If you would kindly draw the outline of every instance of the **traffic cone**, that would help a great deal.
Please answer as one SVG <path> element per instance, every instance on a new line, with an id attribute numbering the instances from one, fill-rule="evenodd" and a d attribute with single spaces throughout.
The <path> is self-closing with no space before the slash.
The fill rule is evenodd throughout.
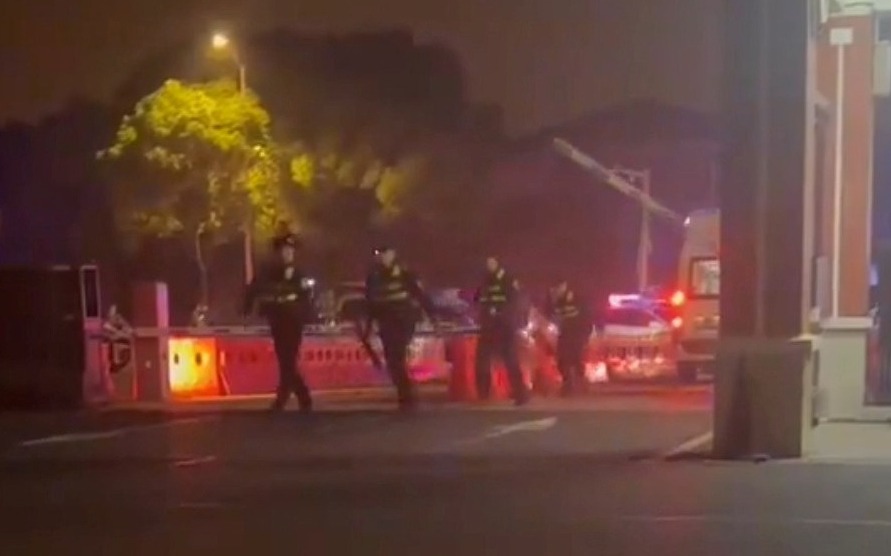
<path id="1" fill-rule="evenodd" d="M 461 335 L 452 337 L 447 346 L 452 364 L 448 390 L 450 400 L 456 402 L 467 402 L 476 399 L 474 372 L 477 337 L 473 335 Z"/>

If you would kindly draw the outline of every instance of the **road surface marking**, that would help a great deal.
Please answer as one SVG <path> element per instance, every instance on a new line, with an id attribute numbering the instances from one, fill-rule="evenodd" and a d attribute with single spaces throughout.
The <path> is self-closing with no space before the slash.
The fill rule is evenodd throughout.
<path id="1" fill-rule="evenodd" d="M 781 465 L 806 465 L 811 466 L 815 465 L 834 466 L 844 465 L 845 466 L 863 466 L 886 467 L 891 466 L 891 460 L 877 457 L 854 457 L 832 456 L 805 456 L 799 459 L 775 460 L 773 463 Z"/>
<path id="2" fill-rule="evenodd" d="M 177 505 L 177 509 L 217 509 L 222 508 L 226 505 L 216 502 L 187 502 L 185 503 L 181 503 Z"/>
<path id="3" fill-rule="evenodd" d="M 481 435 L 457 441 L 451 444 L 452 447 L 462 446 L 482 443 L 489 440 L 520 432 L 543 432 L 555 426 L 558 422 L 557 417 L 549 417 L 541 419 L 523 421 L 507 425 L 500 425 L 492 427 L 486 432 Z"/>
<path id="4" fill-rule="evenodd" d="M 711 443 L 713 439 L 713 431 L 709 431 L 689 439 L 661 454 L 662 458 L 665 459 L 671 458 L 690 453 Z"/>
<path id="5" fill-rule="evenodd" d="M 502 437 L 517 432 L 538 432 L 550 429 L 556 425 L 557 421 L 557 417 L 548 417 L 543 419 L 524 421 L 508 425 L 500 425 L 493 428 L 483 436 L 487 439 Z"/>
<path id="6" fill-rule="evenodd" d="M 738 525 L 792 525 L 879 528 L 891 528 L 891 520 L 816 518 L 784 518 L 780 517 L 772 518 L 740 517 L 704 514 L 700 515 L 630 516 L 619 516 L 620 521 L 648 523 L 720 523 Z"/>
<path id="7" fill-rule="evenodd" d="M 193 458 L 180 460 L 173 463 L 174 467 L 188 467 L 195 466 L 207 463 L 211 463 L 217 460 L 217 456 L 209 456 L 199 457 Z"/>
<path id="8" fill-rule="evenodd" d="M 216 419 L 216 417 L 199 417 L 173 420 L 162 423 L 119 428 L 107 431 L 72 433 L 51 436 L 24 441 L 19 444 L 20 447 L 32 447 L 44 445 L 85 442 L 103 440 L 118 437 L 125 435 L 189 424 L 194 424 Z"/>
<path id="9" fill-rule="evenodd" d="M 114 431 L 91 433 L 77 433 L 58 435 L 25 441 L 19 444 L 22 447 L 28 447 L 53 444 L 81 442 L 106 439 L 116 437 L 122 435 L 121 431 L 115 430 Z"/>

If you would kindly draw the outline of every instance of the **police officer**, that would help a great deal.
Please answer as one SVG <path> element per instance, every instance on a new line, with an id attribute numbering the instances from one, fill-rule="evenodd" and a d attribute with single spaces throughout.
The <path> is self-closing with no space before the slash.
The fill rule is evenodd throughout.
<path id="1" fill-rule="evenodd" d="M 484 400 L 489 398 L 491 391 L 491 361 L 494 356 L 501 358 L 505 366 L 512 389 L 512 395 L 516 405 L 525 405 L 530 399 L 520 368 L 517 351 L 517 337 L 520 326 L 520 314 L 519 283 L 508 274 L 495 257 L 489 257 L 486 262 L 487 270 L 483 283 L 476 296 L 480 309 L 480 333 L 476 357 L 476 373 L 477 391 L 480 398 Z"/>
<path id="2" fill-rule="evenodd" d="M 551 292 L 548 310 L 549 315 L 556 320 L 559 327 L 559 334 L 557 342 L 557 360 L 558 368 L 563 380 L 562 394 L 568 396 L 582 388 L 585 383 L 585 352 L 590 337 L 593 324 L 589 309 L 586 305 L 569 286 L 568 281 L 561 281 Z"/>
<path id="3" fill-rule="evenodd" d="M 400 410 L 410 410 L 416 407 L 417 401 L 407 366 L 407 352 L 423 310 L 431 317 L 435 311 L 432 303 L 423 290 L 416 276 L 396 261 L 396 252 L 392 247 L 385 246 L 375 249 L 375 261 L 366 279 L 366 296 L 368 307 L 368 331 L 373 322 L 377 323 L 379 336 L 382 342 L 387 369 L 397 391 Z"/>
<path id="4" fill-rule="evenodd" d="M 312 411 L 312 399 L 308 388 L 297 367 L 297 360 L 302 340 L 304 326 L 311 316 L 312 307 L 311 282 L 296 264 L 296 257 L 300 242 L 294 234 L 288 233 L 276 238 L 272 244 L 278 256 L 261 270 L 248 288 L 244 309 L 246 315 L 252 312 L 255 302 L 260 301 L 261 313 L 265 316 L 270 326 L 279 372 L 279 382 L 275 399 L 270 409 L 274 411 L 282 411 L 292 393 L 297 397 L 301 412 Z"/>

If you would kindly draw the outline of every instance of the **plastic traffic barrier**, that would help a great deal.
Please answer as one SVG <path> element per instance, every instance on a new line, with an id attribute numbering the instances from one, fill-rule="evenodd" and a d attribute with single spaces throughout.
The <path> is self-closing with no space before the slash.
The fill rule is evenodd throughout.
<path id="1" fill-rule="evenodd" d="M 222 336 L 217 339 L 218 361 L 221 376 L 225 381 L 230 395 L 251 395 L 270 394 L 275 392 L 278 382 L 278 375 L 275 357 L 271 340 L 267 338 L 259 337 Z"/>
<path id="2" fill-rule="evenodd" d="M 448 380 L 452 367 L 446 355 L 446 342 L 443 338 L 427 335 L 415 337 L 409 347 L 408 364 L 409 372 L 413 381 L 417 383 L 435 382 Z"/>
<path id="3" fill-rule="evenodd" d="M 161 328 L 136 328 L 133 341 L 138 347 L 136 364 L 151 369 L 159 368 L 165 380 L 158 382 L 159 387 L 151 399 L 183 399 L 222 395 L 247 395 L 272 394 L 278 385 L 278 369 L 272 341 L 267 327 L 235 327 Z M 387 369 L 377 369 L 352 329 L 344 326 L 311 328 L 305 335 L 297 364 L 308 385 L 314 390 L 334 390 L 390 385 Z M 447 380 L 451 367 L 445 356 L 445 338 L 423 329 L 415 338 L 409 348 L 407 363 L 411 375 L 416 382 Z M 369 340 L 379 357 L 384 358 L 379 339 L 373 336 Z M 453 330 L 446 338 L 458 333 Z"/>
<path id="4" fill-rule="evenodd" d="M 321 337 L 309 336 L 304 339 L 299 364 L 303 375 L 311 389 L 324 389 L 331 390 L 384 385 L 389 384 L 389 379 L 385 369 L 375 369 L 367 353 L 357 338 L 348 336 Z M 378 353 L 382 353 L 377 341 L 369 340 L 373 347 Z"/>
<path id="5" fill-rule="evenodd" d="M 450 401 L 466 402 L 479 400 L 479 394 L 476 387 L 476 355 L 478 340 L 477 335 L 462 335 L 452 337 L 448 344 L 449 357 L 452 363 L 452 371 L 450 376 L 448 392 Z M 493 362 L 491 369 L 491 384 L 490 399 L 502 400 L 510 398 L 510 387 L 506 372 L 502 362 Z"/>
<path id="6" fill-rule="evenodd" d="M 223 384 L 218 373 L 216 340 L 212 338 L 185 338 L 177 337 L 168 339 L 168 365 L 170 392 L 172 398 L 184 398 L 210 396 L 225 394 Z"/>
<path id="7" fill-rule="evenodd" d="M 474 379 L 475 350 L 476 336 L 453 336 L 447 344 L 447 355 L 452 364 L 452 371 L 449 382 L 448 395 L 450 400 L 456 402 L 466 402 L 476 399 L 476 391 Z"/>

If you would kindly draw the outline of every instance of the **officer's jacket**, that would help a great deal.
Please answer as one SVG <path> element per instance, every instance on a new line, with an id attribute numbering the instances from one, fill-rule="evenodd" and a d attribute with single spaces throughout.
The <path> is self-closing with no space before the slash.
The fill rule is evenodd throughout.
<path id="1" fill-rule="evenodd" d="M 556 319 L 561 328 L 564 329 L 583 327 L 589 327 L 591 321 L 588 309 L 571 289 L 567 289 L 565 293 L 552 298 L 549 313 L 552 317 Z"/>
<path id="2" fill-rule="evenodd" d="M 380 318 L 395 317 L 416 319 L 420 317 L 421 310 L 432 316 L 435 311 L 433 304 L 424 291 L 415 274 L 396 263 L 389 267 L 378 264 L 373 267 L 366 280 L 366 297 L 369 309 L 369 316 L 376 319 Z"/>
<path id="3" fill-rule="evenodd" d="M 488 273 L 483 284 L 476 293 L 476 300 L 480 307 L 481 324 L 485 325 L 496 321 L 506 324 L 519 325 L 518 318 L 519 285 L 518 281 L 509 276 L 504 269 L 500 269 L 494 273 Z"/>
<path id="4" fill-rule="evenodd" d="M 310 282 L 302 270 L 294 265 L 285 266 L 282 262 L 268 265 L 262 269 L 248 289 L 245 301 L 245 312 L 249 312 L 255 302 L 259 302 L 261 313 L 267 316 L 286 316 L 307 319 L 311 316 L 313 304 Z"/>

